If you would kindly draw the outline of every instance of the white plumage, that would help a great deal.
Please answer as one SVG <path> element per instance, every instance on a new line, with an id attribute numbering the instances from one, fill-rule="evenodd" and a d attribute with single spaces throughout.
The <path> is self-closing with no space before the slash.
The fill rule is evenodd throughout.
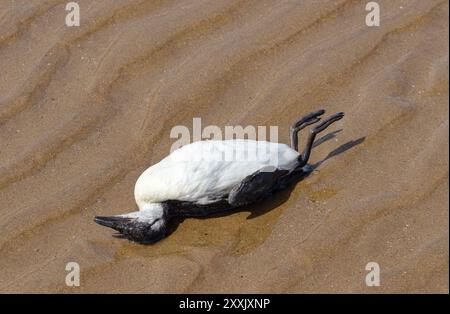
<path id="1" fill-rule="evenodd" d="M 292 169 L 299 157 L 299 153 L 287 145 L 265 141 L 243 140 L 226 140 L 224 141 L 198 141 L 179 148 L 158 163 L 148 168 L 138 179 L 135 186 L 135 199 L 140 210 L 147 209 L 148 204 L 159 203 L 168 200 L 190 201 L 200 204 L 207 204 L 213 202 L 220 196 L 228 193 L 247 176 L 264 167 L 271 166 L 280 169 Z"/>

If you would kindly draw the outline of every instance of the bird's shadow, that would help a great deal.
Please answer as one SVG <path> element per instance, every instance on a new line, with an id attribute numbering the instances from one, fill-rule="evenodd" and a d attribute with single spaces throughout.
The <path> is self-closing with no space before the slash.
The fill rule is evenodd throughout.
<path id="1" fill-rule="evenodd" d="M 329 159 L 339 155 L 364 142 L 365 137 L 362 137 L 355 140 L 348 141 L 332 151 L 323 159 L 311 165 L 308 165 L 303 168 L 304 171 L 299 172 L 298 175 L 293 176 L 288 183 L 287 187 L 265 198 L 259 202 L 254 204 L 237 208 L 219 213 L 197 218 L 195 219 L 204 219 L 227 216 L 239 212 L 251 212 L 247 219 L 252 219 L 260 216 L 268 212 L 286 202 L 290 196 L 297 183 L 307 177 L 323 163 Z M 174 217 L 169 222 L 167 228 L 167 236 L 174 232 L 178 227 L 186 218 L 182 217 Z M 333 139 L 341 130 L 336 130 L 325 135 L 314 142 L 313 147 L 316 147 L 329 140 Z"/>

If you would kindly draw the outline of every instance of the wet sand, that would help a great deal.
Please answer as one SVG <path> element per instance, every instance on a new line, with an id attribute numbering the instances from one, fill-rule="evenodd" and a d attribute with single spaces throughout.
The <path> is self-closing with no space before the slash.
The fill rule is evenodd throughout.
<path id="1" fill-rule="evenodd" d="M 398 292 L 448 292 L 449 288 L 449 185 L 448 1 L 381 1 L 381 26 L 366 27 L 364 1 L 204 1 L 80 0 L 81 27 L 65 27 L 65 1 L 22 1 L 2 0 L 0 4 L 0 236 L 0 292 Z M 288 126 L 297 117 L 323 106 L 330 113 L 346 111 L 346 117 L 324 133 L 314 150 L 310 162 L 318 166 L 312 174 L 288 190 L 267 201 L 229 215 L 204 219 L 189 219 L 174 225 L 171 236 L 152 246 L 144 246 L 111 237 L 112 231 L 94 224 L 92 216 L 124 213 L 135 209 L 133 190 L 137 177 L 147 167 L 165 157 L 174 141 L 169 134 L 174 125 L 192 126 L 192 117 L 201 117 L 203 125 L 279 126 L 279 141 L 288 143 Z M 65 286 L 65 265 L 72 260 L 81 266 L 81 287 Z M 381 286 L 365 286 L 366 263 L 375 261 L 381 266 Z"/>

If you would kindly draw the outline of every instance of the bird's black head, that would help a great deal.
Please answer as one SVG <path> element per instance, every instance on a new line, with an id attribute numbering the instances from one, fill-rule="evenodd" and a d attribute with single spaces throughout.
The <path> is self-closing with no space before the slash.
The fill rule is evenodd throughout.
<path id="1" fill-rule="evenodd" d="M 111 216 L 108 217 L 104 216 L 96 216 L 94 220 L 97 223 L 103 226 L 109 227 L 119 232 L 119 236 L 140 243 L 154 243 L 160 240 L 165 236 L 166 230 L 166 219 L 163 217 L 154 218 L 154 217 L 147 218 L 137 217 Z"/>

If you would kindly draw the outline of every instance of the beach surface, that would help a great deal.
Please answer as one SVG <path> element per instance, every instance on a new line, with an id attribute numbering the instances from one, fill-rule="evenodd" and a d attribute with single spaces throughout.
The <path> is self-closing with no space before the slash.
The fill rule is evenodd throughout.
<path id="1" fill-rule="evenodd" d="M 198 292 L 241 293 L 361 292 L 366 293 L 449 292 L 449 98 L 448 1 L 432 0 L 377 1 L 380 6 L 380 27 L 367 27 L 365 1 L 168 0 L 80 1 L 80 27 L 65 26 L 67 0 L 0 0 L 0 194 L 0 292 L 56 292 L 60 293 L 121 292 Z M 201 118 L 202 127 L 249 126 L 278 127 L 278 142 L 289 143 L 289 126 L 298 116 L 324 107 L 328 114 L 344 111 L 346 116 L 319 136 L 310 160 L 316 169 L 299 183 L 263 202 L 232 213 L 206 219 L 187 219 L 173 224 L 170 236 L 154 245 L 141 245 L 112 237 L 112 230 L 94 224 L 94 215 L 114 215 L 136 210 L 133 192 L 135 181 L 144 169 L 166 157 L 175 141 L 170 132 L 176 126 L 186 126 L 193 133 L 193 117 Z M 78 262 L 81 274 L 79 287 L 66 287 L 66 264 Z M 372 261 L 380 265 L 380 286 L 366 286 L 366 265 Z M 307 131 L 300 134 L 300 146 L 304 144 Z"/>

